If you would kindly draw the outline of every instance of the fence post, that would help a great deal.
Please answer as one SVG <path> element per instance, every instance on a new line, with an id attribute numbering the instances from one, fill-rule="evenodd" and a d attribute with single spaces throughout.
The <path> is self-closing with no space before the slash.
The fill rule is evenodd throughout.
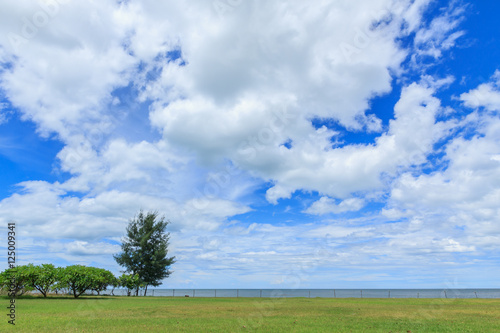
<path id="1" fill-rule="evenodd" d="M 173 297 L 175 297 L 175 289 L 173 289 Z"/>
<path id="2" fill-rule="evenodd" d="M 417 294 L 417 298 L 419 298 L 419 291 Z"/>
<path id="3" fill-rule="evenodd" d="M 237 299 L 239 296 L 239 289 L 237 289 Z"/>
<path id="4" fill-rule="evenodd" d="M 193 289 L 193 299 L 195 296 L 195 289 Z"/>
<path id="5" fill-rule="evenodd" d="M 333 292 L 334 290 L 334 298 L 336 298 L 336 292 L 334 288 Z"/>
<path id="6" fill-rule="evenodd" d="M 215 297 L 217 297 L 217 293 L 216 295 L 217 290 L 215 288 L 214 292 L 215 290 Z"/>
<path id="7" fill-rule="evenodd" d="M 446 290 L 444 290 L 445 298 L 447 298 Z"/>
<path id="8" fill-rule="evenodd" d="M 390 289 L 388 293 L 388 298 L 390 298 Z"/>
<path id="9" fill-rule="evenodd" d="M 363 298 L 362 290 L 360 290 L 361 294 L 361 298 Z"/>
<path id="10" fill-rule="evenodd" d="M 477 293 L 478 292 L 474 292 L 476 297 L 477 298 L 478 298 Z"/>

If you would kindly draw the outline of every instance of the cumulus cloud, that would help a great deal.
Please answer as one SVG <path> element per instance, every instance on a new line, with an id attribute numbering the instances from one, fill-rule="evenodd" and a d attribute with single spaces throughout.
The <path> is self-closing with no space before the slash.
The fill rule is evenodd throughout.
<path id="1" fill-rule="evenodd" d="M 376 139 L 376 143 L 367 145 L 350 145 L 338 148 L 334 148 L 330 138 L 335 134 L 326 128 L 321 128 L 312 132 L 309 138 L 301 141 L 290 149 L 283 149 L 270 160 L 275 166 L 267 177 L 274 179 L 277 184 L 269 190 L 268 197 L 275 201 L 281 193 L 286 194 L 298 189 L 314 190 L 331 197 L 344 199 L 349 197 L 351 193 L 381 189 L 385 186 L 383 174 L 396 176 L 400 168 L 406 168 L 423 163 L 426 159 L 426 155 L 432 150 L 432 146 L 443 134 L 444 124 L 436 124 L 435 118 L 441 107 L 439 100 L 433 96 L 436 90 L 424 84 L 412 84 L 404 89 L 399 100 L 394 109 L 395 119 L 390 122 L 388 131 Z M 274 190 L 279 185 L 279 191 Z M 280 189 L 290 189 L 288 192 Z"/>
<path id="2" fill-rule="evenodd" d="M 42 134 L 55 133 L 67 146 L 58 154 L 62 170 L 76 176 L 64 184 L 67 190 L 98 193 L 125 181 L 130 183 L 160 179 L 175 183 L 170 174 L 186 163 L 186 158 L 194 157 L 202 163 L 217 164 L 227 159 L 249 174 L 274 183 L 278 186 L 267 195 L 271 203 L 300 189 L 312 189 L 328 195 L 344 197 L 351 192 L 380 186 L 379 174 L 394 169 L 394 165 L 373 165 L 353 172 L 349 179 L 365 174 L 366 186 L 348 186 L 344 191 L 334 182 L 326 189 L 318 181 L 332 165 L 338 169 L 338 159 L 365 160 L 373 151 L 372 147 L 331 150 L 330 140 L 335 133 L 325 128 L 315 129 L 310 122 L 311 118 L 335 119 L 347 128 L 381 131 L 381 121 L 374 115 L 365 115 L 371 97 L 391 92 L 392 71 L 397 71 L 407 54 L 394 40 L 413 30 L 427 2 L 405 2 L 397 5 L 387 0 L 354 2 L 340 8 L 327 2 L 312 6 L 297 2 L 258 2 L 236 6 L 224 14 L 205 2 L 182 2 L 167 5 L 149 1 L 118 4 L 112 1 L 90 2 L 91 14 L 76 23 L 70 23 L 76 13 L 85 12 L 77 2 L 53 2 L 49 10 L 35 2 L 12 8 L 15 15 L 4 22 L 4 28 L 26 39 L 15 48 L 6 36 L 1 42 L 16 59 L 2 77 L 2 87 L 9 99 L 22 113 L 25 119 L 33 119 Z M 151 101 L 150 124 L 162 132 L 164 142 L 131 144 L 120 138 L 113 138 L 117 116 L 109 112 L 110 106 L 121 102 L 115 95 L 118 88 L 132 86 L 140 101 Z M 39 16 L 49 17 L 29 38 L 22 36 Z M 403 33 L 399 28 L 406 21 L 411 23 Z M 288 150 L 282 145 L 286 142 L 296 143 Z M 320 28 L 315 24 L 319 19 L 324 23 Z"/>
<path id="3" fill-rule="evenodd" d="M 500 169 L 499 157 L 500 151 L 500 122 L 496 114 L 499 109 L 494 107 L 491 97 L 479 99 L 473 97 L 478 92 L 490 86 L 492 94 L 498 93 L 494 88 L 495 82 L 491 82 L 480 86 L 468 93 L 461 95 L 465 105 L 476 108 L 481 106 L 490 112 L 476 111 L 467 116 L 457 127 L 469 129 L 461 135 L 449 140 L 445 147 L 446 168 L 429 174 L 413 175 L 409 173 L 403 174 L 394 185 L 391 194 L 394 206 L 407 211 L 414 217 L 418 216 L 428 222 L 424 224 L 435 223 L 432 229 L 443 228 L 443 234 L 455 234 L 457 238 L 448 240 L 443 246 L 447 250 L 468 251 L 476 250 L 487 251 L 491 248 L 493 242 L 498 241 L 497 235 L 500 230 L 500 226 L 497 222 L 500 217 L 500 210 L 498 209 Z M 393 207 L 384 214 L 390 216 L 397 211 Z"/>
<path id="4" fill-rule="evenodd" d="M 495 112 L 487 113 L 476 111 L 469 115 L 455 127 L 472 129 L 474 135 L 470 138 L 462 136 L 458 136 L 449 141 L 445 150 L 446 154 L 445 159 L 449 162 L 446 170 L 428 175 L 421 175 L 417 177 L 407 174 L 401 177 L 398 184 L 393 191 L 393 196 L 406 201 L 415 203 L 424 202 L 428 205 L 447 207 L 446 203 L 458 203 L 476 201 L 482 199 L 490 193 L 494 192 L 499 184 L 495 181 L 500 171 L 500 165 L 497 158 L 500 152 L 498 143 L 500 139 L 499 134 L 500 122 Z M 481 85 L 476 89 L 460 95 L 465 105 L 476 108 L 481 106 L 490 111 L 499 111 L 500 107 L 495 105 L 494 101 L 499 93 L 493 82 Z M 489 95 L 476 95 L 486 89 L 492 93 Z"/>
<path id="5" fill-rule="evenodd" d="M 492 82 L 482 84 L 478 87 L 470 92 L 464 93 L 460 95 L 460 100 L 468 107 L 474 108 L 483 107 L 489 111 L 500 111 L 500 93 L 499 89 L 500 85 L 500 70 L 497 70 L 492 78 Z"/>
<path id="6" fill-rule="evenodd" d="M 353 2 L 341 9 L 329 3 L 307 5 L 296 2 L 255 2 L 254 6 L 244 4 L 222 18 L 206 13 L 205 20 L 211 20 L 211 29 L 192 24 L 189 33 L 180 38 L 179 47 L 182 52 L 183 67 L 172 61 L 165 65 L 159 79 L 147 85 L 143 95 L 156 100 L 151 117 L 152 123 L 161 129 L 165 139 L 197 153 L 201 159 L 230 158 L 243 168 L 248 170 L 263 169 L 267 173 L 278 167 L 267 162 L 279 153 L 284 142 L 298 142 L 319 139 L 309 120 L 315 118 L 335 119 L 348 128 L 381 131 L 380 120 L 373 115 L 365 115 L 371 97 L 388 93 L 391 89 L 391 71 L 399 68 L 406 54 L 394 41 L 401 33 L 398 27 L 405 18 L 394 15 L 388 20 L 392 13 L 404 10 L 388 1 L 363 2 L 364 11 L 358 10 L 360 4 Z M 277 110 L 287 113 L 286 123 L 274 126 Z M 324 23 L 319 30 L 313 23 L 320 19 Z M 242 154 L 242 148 L 246 148 L 247 154 Z M 423 6 L 419 3 L 407 7 Z M 167 92 L 165 87 L 174 87 Z M 304 149 L 296 145 L 295 150 Z"/>
<path id="7" fill-rule="evenodd" d="M 3 34 L 0 43 L 14 56 L 9 68 L 2 74 L 1 87 L 12 103 L 22 111 L 24 118 L 36 121 L 40 132 L 46 135 L 55 132 L 64 139 L 86 128 L 85 124 L 94 123 L 94 127 L 104 125 L 109 119 L 103 112 L 103 106 L 110 100 L 110 93 L 115 87 L 129 84 L 127 70 L 137 61 L 127 53 L 122 44 L 128 30 L 116 15 L 116 4 L 112 1 L 98 1 L 87 3 L 60 1 L 52 1 L 53 13 L 42 5 L 46 2 L 28 1 L 18 6 L 10 4 L 2 12 L 2 30 L 10 33 Z M 12 37 L 21 38 L 22 43 L 14 43 Z M 87 11 L 89 15 L 79 15 Z"/>

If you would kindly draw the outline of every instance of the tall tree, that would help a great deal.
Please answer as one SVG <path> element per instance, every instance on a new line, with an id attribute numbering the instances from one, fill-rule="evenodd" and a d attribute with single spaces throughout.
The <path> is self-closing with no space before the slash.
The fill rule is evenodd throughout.
<path id="1" fill-rule="evenodd" d="M 166 232 L 166 228 L 169 223 L 164 217 L 159 217 L 157 212 L 148 212 L 144 214 L 142 209 L 137 216 L 129 222 L 127 229 L 127 236 L 123 239 L 121 247 L 123 252 L 113 256 L 117 263 L 126 268 L 125 272 L 139 277 L 140 281 L 145 285 L 145 294 L 146 296 L 148 286 L 159 286 L 162 280 L 171 274 L 170 267 L 175 261 L 175 257 L 168 257 L 169 233 Z M 139 285 L 138 284 L 136 290 L 136 296 L 139 292 Z"/>

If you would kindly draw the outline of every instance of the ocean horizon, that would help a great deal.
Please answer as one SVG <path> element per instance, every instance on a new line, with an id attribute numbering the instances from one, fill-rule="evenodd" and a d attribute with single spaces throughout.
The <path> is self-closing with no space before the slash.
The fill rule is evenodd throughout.
<path id="1" fill-rule="evenodd" d="M 147 296 L 182 297 L 225 297 L 229 298 L 234 297 L 291 298 L 289 297 L 320 298 L 449 298 L 464 299 L 468 298 L 495 299 L 500 298 L 500 288 L 437 289 L 184 289 L 167 289 L 159 288 L 157 289 L 148 289 Z M 126 289 L 109 289 L 105 293 L 120 296 L 126 295 Z M 138 294 L 144 295 L 144 290 Z"/>

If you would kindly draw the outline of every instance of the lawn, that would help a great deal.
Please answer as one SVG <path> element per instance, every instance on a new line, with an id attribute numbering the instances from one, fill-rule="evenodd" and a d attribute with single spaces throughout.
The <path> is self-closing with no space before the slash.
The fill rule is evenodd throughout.
<path id="1" fill-rule="evenodd" d="M 269 299 L 263 298 L 191 298 L 149 297 L 84 297 L 77 299 L 61 297 L 50 297 L 46 299 L 35 297 L 19 298 L 16 303 L 16 323 L 15 328 L 7 323 L 7 313 L 8 299 L 4 296 L 0 301 L 5 305 L 0 331 L 39 332 L 253 332 L 413 332 L 500 332 L 500 300 L 470 299 L 368 299 L 284 298 Z"/>

